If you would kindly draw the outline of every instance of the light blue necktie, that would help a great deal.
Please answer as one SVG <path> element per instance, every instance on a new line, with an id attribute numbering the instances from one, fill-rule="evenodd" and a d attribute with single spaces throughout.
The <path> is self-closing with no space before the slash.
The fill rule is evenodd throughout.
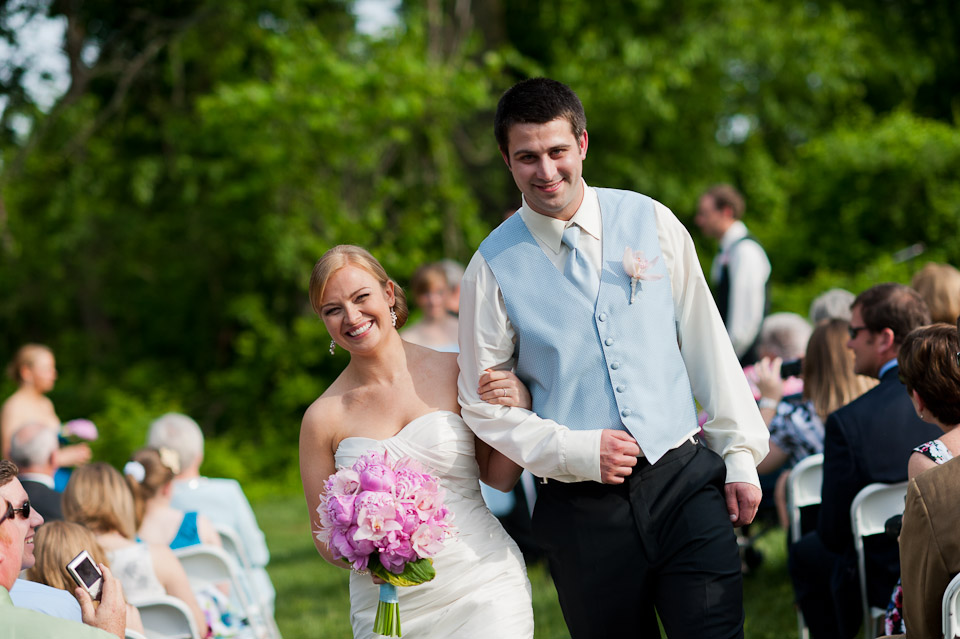
<path id="1" fill-rule="evenodd" d="M 571 249 L 564 268 L 564 275 L 569 280 L 579 289 L 591 303 L 595 303 L 598 296 L 599 286 L 599 277 L 594 268 L 578 248 L 580 236 L 580 228 L 576 223 L 565 229 L 562 238 L 562 243 Z"/>

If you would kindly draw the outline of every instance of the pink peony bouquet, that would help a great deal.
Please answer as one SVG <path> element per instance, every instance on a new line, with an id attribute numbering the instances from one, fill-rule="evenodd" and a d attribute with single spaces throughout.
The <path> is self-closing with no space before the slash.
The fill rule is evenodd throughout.
<path id="1" fill-rule="evenodd" d="M 400 636 L 396 586 L 416 585 L 434 579 L 435 573 L 431 559 L 454 532 L 451 512 L 443 505 L 443 491 L 437 478 L 423 471 L 409 458 L 389 464 L 386 453 L 367 452 L 349 468 L 341 468 L 328 479 L 317 510 L 320 528 L 315 534 L 320 541 L 326 544 L 335 558 L 342 559 L 357 571 L 368 570 L 386 582 L 381 587 L 374 632 L 387 636 Z"/>
<path id="2" fill-rule="evenodd" d="M 97 428 L 93 422 L 87 419 L 73 419 L 63 424 L 61 428 L 61 436 L 67 439 L 73 438 L 77 440 L 88 441 L 95 441 L 98 437 L 98 432 Z"/>

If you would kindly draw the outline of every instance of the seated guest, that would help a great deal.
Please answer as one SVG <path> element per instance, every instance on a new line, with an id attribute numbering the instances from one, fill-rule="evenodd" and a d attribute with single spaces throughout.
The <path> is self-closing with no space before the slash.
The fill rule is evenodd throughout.
<path id="1" fill-rule="evenodd" d="M 758 473 L 768 473 L 780 468 L 790 469 L 807 456 L 823 452 L 824 422 L 830 413 L 854 400 L 876 384 L 876 379 L 854 373 L 854 354 L 844 345 L 848 338 L 848 322 L 838 319 L 828 319 L 817 326 L 808 342 L 802 365 L 803 389 L 801 401 L 779 401 L 776 413 L 770 421 L 770 452 L 758 466 Z M 789 473 L 783 473 L 776 487 L 775 494 L 779 519 L 784 528 L 788 528 L 785 488 Z M 762 378 L 760 386 L 765 397 L 780 399 L 782 385 L 778 384 L 780 376 L 775 366 L 774 375 Z"/>
<path id="2" fill-rule="evenodd" d="M 956 360 L 960 347 L 957 332 L 952 325 L 942 323 L 913 330 L 905 339 L 899 355 L 900 373 L 918 415 L 921 419 L 940 428 L 944 434 L 915 448 L 909 460 L 908 475 L 912 480 L 921 473 L 942 464 L 960 455 L 960 364 Z M 897 586 L 888 609 L 884 630 L 889 634 L 904 633 L 900 585 Z M 901 540 L 901 557 L 905 552 Z"/>
<path id="3" fill-rule="evenodd" d="M 810 322 L 815 326 L 826 320 L 839 319 L 849 322 L 851 318 L 850 308 L 855 298 L 854 294 L 844 289 L 838 288 L 832 288 L 819 295 L 812 301 L 809 311 Z"/>
<path id="4" fill-rule="evenodd" d="M 932 637 L 942 637 L 941 622 L 942 598 L 947 586 L 953 577 L 960 572 L 960 546 L 957 542 L 957 530 L 960 525 L 960 511 L 957 507 L 957 495 L 960 490 L 960 459 L 955 458 L 940 466 L 933 468 L 911 480 L 908 489 L 900 541 L 900 554 L 902 574 L 904 623 L 908 639 L 928 639 Z"/>
<path id="5" fill-rule="evenodd" d="M 903 384 L 899 381 L 897 357 L 904 339 L 911 330 L 929 323 L 929 314 L 925 303 L 913 289 L 899 284 L 888 283 L 875 286 L 861 293 L 853 302 L 847 347 L 854 352 L 854 372 L 880 379 L 878 385 L 828 417 L 825 428 L 822 498 L 817 529 L 805 535 L 790 547 L 788 562 L 797 600 L 813 638 L 834 637 L 845 639 L 855 636 L 862 620 L 857 565 L 850 519 L 850 506 L 857 493 L 871 482 L 894 483 L 906 481 L 908 459 L 914 447 L 937 436 L 938 429 L 919 419 Z M 899 573 L 899 553 L 894 539 L 868 538 L 865 542 L 866 567 L 868 576 L 867 597 L 870 605 L 886 606 Z"/>
<path id="6" fill-rule="evenodd" d="M 123 471 L 134 495 L 139 538 L 144 542 L 164 544 L 174 549 L 201 544 L 221 547 L 221 540 L 213 524 L 204 516 L 194 511 L 185 512 L 171 506 L 174 478 L 180 470 L 179 455 L 171 448 L 144 448 L 135 452 Z"/>
<path id="7" fill-rule="evenodd" d="M 798 376 L 792 376 L 787 380 L 781 379 L 781 366 L 783 362 L 801 360 L 805 353 L 812 329 L 803 317 L 794 313 L 776 313 L 766 317 L 762 323 L 757 350 L 761 359 L 754 367 L 748 367 L 748 378 L 754 384 L 759 392 L 758 405 L 767 426 L 777 413 L 778 405 L 784 399 L 789 398 L 788 403 L 797 404 L 803 389 L 803 380 Z"/>
<path id="8" fill-rule="evenodd" d="M 269 555 L 264 536 L 257 523 L 254 513 L 237 480 L 203 477 L 198 473 L 203 460 L 204 439 L 200 428 L 194 420 L 182 414 L 169 413 L 152 422 L 149 431 L 147 445 L 156 449 L 169 448 L 177 452 L 181 463 L 181 469 L 174 482 L 171 506 L 186 511 L 197 511 L 209 518 L 215 525 L 228 527 L 237 533 L 253 566 L 252 578 L 257 592 L 262 594 L 272 615 L 275 592 L 265 567 L 269 561 Z"/>
<path id="9" fill-rule="evenodd" d="M 10 458 L 20 469 L 20 480 L 30 499 L 32 507 L 36 508 L 46 521 L 62 520 L 61 494 L 54 490 L 54 475 L 56 471 L 55 458 L 59 445 L 56 432 L 39 423 L 30 423 L 20 428 L 13 436 L 11 440 Z"/>
<path id="10" fill-rule="evenodd" d="M 111 565 L 122 585 L 128 601 L 134 605 L 141 600 L 167 594 L 183 601 L 192 612 L 196 623 L 202 634 L 206 634 L 208 625 L 192 591 L 186 574 L 177 558 L 169 547 L 159 544 L 151 544 L 135 541 L 135 510 L 133 496 L 121 474 L 110 465 L 99 462 L 77 468 L 72 475 L 63 494 L 63 508 L 65 519 L 85 526 L 91 530 L 106 553 Z"/>
<path id="11" fill-rule="evenodd" d="M 912 277 L 911 285 L 926 302 L 930 311 L 932 322 L 953 324 L 960 315 L 960 270 L 948 264 L 929 262 Z"/>
<path id="12" fill-rule="evenodd" d="M 76 523 L 61 521 L 47 523 L 38 529 L 35 535 L 35 564 L 27 570 L 27 578 L 32 582 L 45 585 L 66 593 L 73 593 L 77 585 L 65 566 L 85 549 L 96 564 L 109 566 L 109 562 L 102 548 L 91 531 Z M 126 614 L 126 627 L 142 634 L 144 630 L 138 609 L 127 603 Z"/>
<path id="13" fill-rule="evenodd" d="M 31 509 L 27 495 L 17 478 L 18 468 L 9 460 L 0 460 L 0 621 L 0 631 L 6 637 L 68 637 L 82 639 L 107 639 L 112 636 L 125 639 L 125 606 L 120 586 L 107 566 L 101 566 L 103 574 L 103 588 L 100 606 L 95 607 L 89 595 L 84 589 L 77 587 L 74 592 L 81 605 L 83 623 L 78 623 L 14 605 L 9 594 L 21 569 L 33 565 L 33 551 L 35 530 L 43 521 L 42 517 Z"/>

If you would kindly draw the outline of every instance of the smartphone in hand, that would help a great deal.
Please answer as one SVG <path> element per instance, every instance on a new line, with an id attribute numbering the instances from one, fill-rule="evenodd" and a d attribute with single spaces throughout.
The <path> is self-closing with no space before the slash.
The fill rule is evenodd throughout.
<path id="1" fill-rule="evenodd" d="M 102 590 L 103 578 L 102 573 L 87 551 L 83 550 L 72 560 L 66 566 L 67 571 L 78 585 L 86 590 L 94 600 L 100 601 Z"/>
<path id="2" fill-rule="evenodd" d="M 801 359 L 784 361 L 781 366 L 780 372 L 782 380 L 792 376 L 800 376 L 802 373 L 802 368 L 803 360 Z"/>

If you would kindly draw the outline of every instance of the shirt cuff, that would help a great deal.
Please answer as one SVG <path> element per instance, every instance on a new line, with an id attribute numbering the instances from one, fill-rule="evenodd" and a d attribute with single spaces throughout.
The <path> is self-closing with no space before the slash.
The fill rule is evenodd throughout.
<path id="1" fill-rule="evenodd" d="M 587 430 L 583 431 L 567 430 L 564 435 L 564 440 L 562 446 L 563 465 L 569 478 L 565 477 L 556 477 L 561 481 L 601 481 L 600 466 L 600 443 L 603 430 Z"/>
<path id="2" fill-rule="evenodd" d="M 751 484 L 759 488 L 760 486 L 756 465 L 753 455 L 748 451 L 729 452 L 724 458 L 724 462 L 727 470 L 726 479 L 726 483 L 743 482 Z"/>

